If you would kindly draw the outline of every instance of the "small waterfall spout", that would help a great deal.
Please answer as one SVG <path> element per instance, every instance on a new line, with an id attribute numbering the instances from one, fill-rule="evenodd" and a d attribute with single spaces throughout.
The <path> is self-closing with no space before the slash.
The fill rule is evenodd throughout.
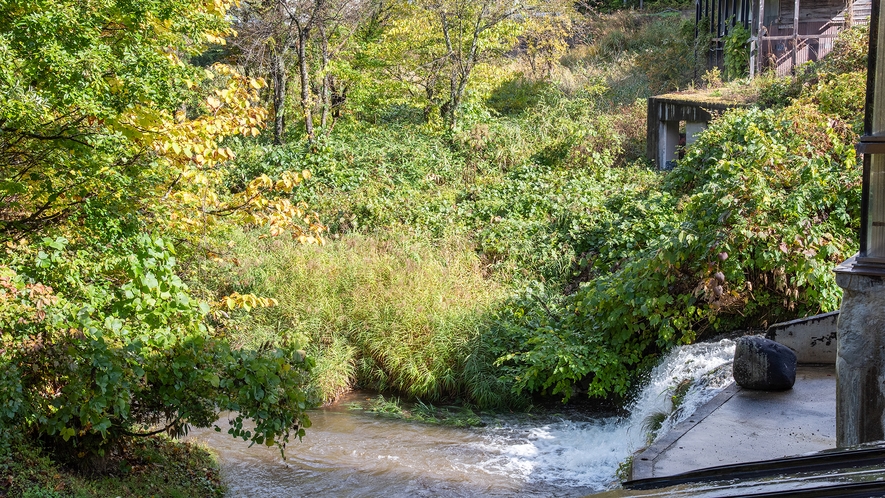
<path id="1" fill-rule="evenodd" d="M 509 424 L 490 430 L 483 450 L 497 455 L 478 466 L 482 471 L 518 476 L 530 483 L 545 483 L 559 487 L 571 487 L 597 491 L 608 489 L 617 484 L 617 468 L 634 453 L 654 440 L 648 437 L 648 419 L 659 416 L 659 425 L 655 432 L 658 437 L 692 414 L 731 382 L 731 367 L 735 346 L 729 339 L 713 343 L 702 343 L 679 347 L 666 356 L 651 373 L 647 384 L 642 388 L 626 418 L 590 419 L 582 420 L 572 416 L 529 427 L 519 423 Z M 674 410 L 674 396 L 678 405 Z"/>
<path id="2" fill-rule="evenodd" d="M 691 416 L 694 412 L 732 382 L 732 362 L 734 355 L 735 345 L 733 341 L 727 339 L 713 343 L 700 343 L 675 349 L 653 370 L 646 385 L 633 404 L 628 425 L 635 431 L 648 426 L 649 418 L 664 416 L 660 427 L 656 431 L 656 436 L 650 442 L 664 434 L 674 426 Z"/>

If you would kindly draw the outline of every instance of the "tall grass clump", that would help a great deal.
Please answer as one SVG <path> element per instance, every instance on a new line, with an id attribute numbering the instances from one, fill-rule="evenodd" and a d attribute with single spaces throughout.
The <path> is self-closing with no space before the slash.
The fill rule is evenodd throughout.
<path id="1" fill-rule="evenodd" d="M 238 264 L 229 264 L 216 280 L 239 284 L 239 290 L 277 299 L 279 305 L 258 311 L 244 332 L 255 341 L 262 341 L 275 334 L 293 334 L 309 339 L 309 353 L 317 362 L 312 384 L 318 397 L 327 402 L 354 386 L 391 391 L 429 401 L 452 397 L 472 402 L 471 393 L 483 389 L 478 384 L 495 382 L 467 369 L 471 348 L 481 331 L 484 312 L 501 297 L 501 286 L 483 277 L 483 270 L 471 244 L 462 238 L 453 237 L 432 243 L 389 232 L 370 235 L 351 233 L 322 247 L 306 247 L 288 239 L 262 239 L 248 232 L 230 235 L 238 249 L 235 256 Z"/>

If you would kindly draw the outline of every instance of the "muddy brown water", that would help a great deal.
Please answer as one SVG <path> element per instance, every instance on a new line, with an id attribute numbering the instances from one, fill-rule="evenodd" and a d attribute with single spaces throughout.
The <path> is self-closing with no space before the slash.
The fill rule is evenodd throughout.
<path id="1" fill-rule="evenodd" d="M 599 418 L 575 412 L 537 416 L 498 415 L 484 418 L 485 427 L 463 428 L 429 425 L 388 418 L 349 408 L 354 403 L 364 403 L 371 393 L 353 392 L 336 404 L 310 413 L 312 424 L 302 442 L 290 441 L 284 460 L 276 448 L 249 445 L 228 435 L 224 431 L 200 430 L 191 432 L 191 438 L 205 443 L 217 453 L 230 496 L 264 498 L 309 496 L 352 497 L 490 497 L 513 496 L 536 497 L 574 497 L 591 495 L 617 487 L 617 466 L 645 443 L 644 419 L 667 405 L 671 388 L 686 377 L 701 378 L 705 373 L 731 360 L 734 344 L 727 341 L 721 344 L 674 353 L 655 372 L 633 409 L 633 414 L 626 418 Z M 708 383 L 689 396 L 699 402 L 714 395 L 721 386 Z"/>
<path id="2" fill-rule="evenodd" d="M 284 461 L 277 449 L 248 445 L 225 434 L 207 430 L 192 432 L 193 439 L 204 442 L 218 454 L 230 496 L 279 497 L 302 496 L 368 497 L 461 496 L 584 496 L 612 486 L 620 454 L 611 448 L 617 444 L 618 420 L 585 418 L 581 421 L 560 416 L 488 418 L 486 427 L 460 428 L 416 423 L 383 417 L 347 407 L 352 403 L 365 401 L 369 393 L 353 392 L 336 404 L 310 413 L 312 425 L 301 442 L 289 442 Z M 604 453 L 590 458 L 585 451 L 587 433 L 594 433 L 597 445 L 601 435 L 610 434 Z M 598 467 L 595 475 L 585 475 L 580 469 L 588 464 Z"/>

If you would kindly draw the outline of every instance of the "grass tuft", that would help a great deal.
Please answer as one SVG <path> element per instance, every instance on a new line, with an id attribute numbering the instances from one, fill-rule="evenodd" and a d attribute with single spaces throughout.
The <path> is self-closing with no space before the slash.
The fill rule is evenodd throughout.
<path id="1" fill-rule="evenodd" d="M 280 305 L 255 311 L 242 327 L 243 346 L 255 346 L 284 337 L 298 337 L 308 343 L 308 352 L 317 362 L 312 383 L 319 399 L 329 403 L 356 385 L 434 402 L 446 398 L 469 398 L 472 393 L 482 393 L 482 399 L 492 399 L 491 387 L 478 385 L 485 377 L 474 367 L 467 369 L 471 348 L 482 331 L 483 313 L 503 294 L 500 286 L 484 278 L 482 266 L 472 246 L 456 236 L 433 244 L 382 233 L 369 235 L 349 234 L 323 247 L 304 247 L 296 241 L 260 238 L 254 233 L 233 234 L 237 263 L 226 266 L 221 287 L 278 299 Z"/>

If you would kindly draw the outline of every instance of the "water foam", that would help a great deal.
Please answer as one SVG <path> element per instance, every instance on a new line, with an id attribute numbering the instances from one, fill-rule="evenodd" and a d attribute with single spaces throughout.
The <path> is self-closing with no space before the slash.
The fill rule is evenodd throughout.
<path id="1" fill-rule="evenodd" d="M 600 490 L 611 488 L 617 481 L 616 474 L 619 464 L 647 443 L 646 419 L 657 413 L 670 413 L 658 434 L 663 434 L 674 425 L 685 419 L 730 383 L 731 374 L 730 365 L 734 352 L 734 343 L 728 339 L 714 343 L 702 343 L 678 348 L 669 354 L 652 372 L 647 383 L 633 403 L 630 417 L 580 420 L 559 418 L 532 425 L 521 423 L 504 424 L 488 430 L 480 449 L 491 456 L 476 467 L 488 473 L 506 475 L 522 479 L 527 482 L 539 482 L 565 487 L 576 487 Z M 675 387 L 686 380 L 691 383 L 678 410 L 672 411 L 672 397 Z"/>
<path id="2" fill-rule="evenodd" d="M 726 339 L 715 343 L 700 343 L 675 349 L 651 372 L 650 379 L 634 403 L 631 409 L 630 425 L 641 429 L 648 417 L 660 413 L 670 414 L 658 432 L 659 437 L 675 425 L 691 416 L 698 408 L 711 399 L 732 381 L 731 363 L 734 357 L 735 343 Z M 678 409 L 672 413 L 674 388 L 683 382 L 689 382 L 690 386 L 684 396 Z"/>

